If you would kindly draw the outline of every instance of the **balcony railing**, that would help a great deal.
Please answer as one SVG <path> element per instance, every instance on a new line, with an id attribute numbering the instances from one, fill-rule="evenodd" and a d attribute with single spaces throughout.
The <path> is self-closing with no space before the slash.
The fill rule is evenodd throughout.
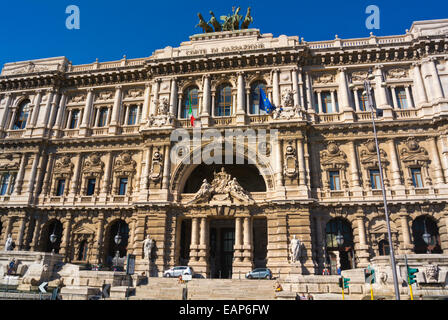
<path id="1" fill-rule="evenodd" d="M 132 126 L 123 126 L 122 128 L 122 132 L 123 134 L 127 134 L 138 133 L 139 131 L 139 125 L 134 125 Z"/>
<path id="2" fill-rule="evenodd" d="M 218 117 L 213 119 L 214 124 L 218 126 L 224 126 L 231 125 L 235 123 L 235 118 L 233 117 Z"/>
<path id="3" fill-rule="evenodd" d="M 108 133 L 108 128 L 106 127 L 103 127 L 99 128 L 93 128 L 92 131 L 92 135 L 107 135 Z"/>
<path id="4" fill-rule="evenodd" d="M 269 121 L 270 116 L 268 115 L 249 115 L 249 122 L 252 123 L 265 123 Z"/>
<path id="5" fill-rule="evenodd" d="M 25 131 L 26 130 L 11 130 L 7 132 L 7 138 L 21 138 L 23 135 Z"/>
<path id="6" fill-rule="evenodd" d="M 63 131 L 63 137 L 73 137 L 78 136 L 79 130 L 80 129 L 66 129 L 64 130 Z"/>

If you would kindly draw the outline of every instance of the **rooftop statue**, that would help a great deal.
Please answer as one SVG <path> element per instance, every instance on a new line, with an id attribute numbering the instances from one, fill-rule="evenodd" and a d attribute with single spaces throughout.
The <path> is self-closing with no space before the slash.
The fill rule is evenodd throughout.
<path id="1" fill-rule="evenodd" d="M 241 25 L 241 29 L 244 30 L 242 29 L 247 29 L 249 25 L 249 24 L 253 22 L 253 19 L 250 14 L 251 10 L 250 6 L 247 11 L 247 13 Z"/>
<path id="2" fill-rule="evenodd" d="M 215 32 L 219 32 L 223 30 L 222 29 L 221 25 L 217 20 L 212 11 L 208 12 L 210 13 L 211 17 L 208 23 L 212 25 L 213 25 Z"/>
<path id="3" fill-rule="evenodd" d="M 235 11 L 235 6 L 232 9 L 232 14 L 220 16 L 220 20 L 222 20 L 222 23 L 218 22 L 213 12 L 209 11 L 211 16 L 210 21 L 206 22 L 200 13 L 198 13 L 199 23 L 196 27 L 201 27 L 204 33 L 219 32 L 224 31 L 228 31 L 248 29 L 248 26 L 253 22 L 253 18 L 250 16 L 251 8 L 249 7 L 243 21 L 243 16 L 239 14 L 240 10 L 239 6 Z"/>
<path id="4" fill-rule="evenodd" d="M 209 25 L 208 24 L 203 18 L 201 14 L 202 13 L 198 13 L 199 21 L 198 25 L 195 26 L 197 27 L 201 27 L 203 29 L 204 33 L 208 33 L 213 32 L 213 28 Z"/>

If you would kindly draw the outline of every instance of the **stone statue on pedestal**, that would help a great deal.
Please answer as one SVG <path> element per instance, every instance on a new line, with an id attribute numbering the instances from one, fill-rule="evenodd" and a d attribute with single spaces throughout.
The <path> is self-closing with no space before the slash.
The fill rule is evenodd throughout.
<path id="1" fill-rule="evenodd" d="M 154 240 L 149 237 L 151 236 L 147 235 L 147 237 L 144 241 L 143 243 L 144 251 L 144 259 L 149 260 L 150 260 L 151 256 L 151 253 L 154 246 Z"/>
<path id="2" fill-rule="evenodd" d="M 291 239 L 290 248 L 290 252 L 291 262 L 294 263 L 298 261 L 300 257 L 301 249 L 301 243 L 299 239 L 296 239 L 296 237 L 294 234 L 292 241 Z"/>
<path id="3" fill-rule="evenodd" d="M 8 234 L 8 236 L 5 243 L 5 251 L 12 251 L 14 248 L 14 242 L 13 242 L 11 234 Z"/>

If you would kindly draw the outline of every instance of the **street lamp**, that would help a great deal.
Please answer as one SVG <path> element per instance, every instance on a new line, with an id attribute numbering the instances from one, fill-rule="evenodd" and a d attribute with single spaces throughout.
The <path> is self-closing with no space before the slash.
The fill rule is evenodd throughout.
<path id="1" fill-rule="evenodd" d="M 114 258 L 114 262 L 113 262 L 115 267 L 118 267 L 119 257 L 119 247 L 118 247 L 121 242 L 122 238 L 120 234 L 120 225 L 119 225 L 116 236 L 114 237 L 114 241 L 117 247 L 117 250 Z"/>
<path id="2" fill-rule="evenodd" d="M 380 153 L 379 148 L 376 129 L 375 122 L 375 117 L 374 106 L 372 97 L 371 92 L 370 80 L 374 80 L 374 76 L 371 69 L 369 69 L 368 76 L 364 83 L 365 94 L 367 95 L 367 104 L 370 109 L 372 118 L 372 122 L 376 147 L 378 160 L 378 164 L 380 176 L 380 180 L 382 191 L 384 206 L 386 222 L 388 234 L 388 238 L 390 250 L 390 260 L 393 278 L 396 299 L 400 301 L 400 296 L 398 282 L 396 267 L 394 251 L 392 241 L 387 203 L 385 188 L 384 184 Z"/>
<path id="3" fill-rule="evenodd" d="M 428 233 L 426 226 L 426 218 L 425 216 L 424 225 L 424 232 L 422 236 L 423 239 L 427 246 L 427 250 L 431 253 L 431 250 L 429 246 L 431 243 L 431 234 Z"/>
<path id="4" fill-rule="evenodd" d="M 54 226 L 53 232 L 50 236 L 50 241 L 52 244 L 52 253 L 54 253 L 54 245 L 57 240 L 57 235 L 55 234 L 56 228 L 56 222 Z"/>

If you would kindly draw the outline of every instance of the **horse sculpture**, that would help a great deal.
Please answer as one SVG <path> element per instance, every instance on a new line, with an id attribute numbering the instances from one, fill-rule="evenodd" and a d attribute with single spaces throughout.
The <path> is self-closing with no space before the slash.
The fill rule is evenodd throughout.
<path id="1" fill-rule="evenodd" d="M 250 16 L 251 8 L 249 7 L 247 11 L 247 13 L 241 25 L 241 29 L 248 29 L 249 23 L 250 25 L 253 21 L 253 18 Z"/>
<path id="2" fill-rule="evenodd" d="M 199 24 L 195 26 L 197 27 L 201 27 L 203 29 L 204 33 L 208 33 L 213 32 L 213 28 L 209 25 L 208 24 L 203 18 L 200 12 L 199 14 L 198 12 Z"/>
<path id="3" fill-rule="evenodd" d="M 212 11 L 208 12 L 210 13 L 211 17 L 207 24 L 209 24 L 213 25 L 215 32 L 223 31 L 221 25 L 217 20 L 213 12 Z"/>

